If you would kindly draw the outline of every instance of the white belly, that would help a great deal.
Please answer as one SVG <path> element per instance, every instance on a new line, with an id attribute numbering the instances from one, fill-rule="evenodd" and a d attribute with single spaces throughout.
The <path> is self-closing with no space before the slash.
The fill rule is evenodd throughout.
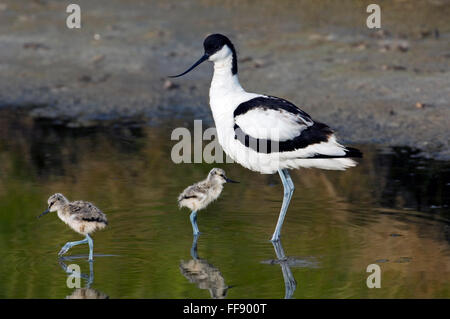
<path id="1" fill-rule="evenodd" d="M 257 152 L 252 149 L 247 147 L 237 139 L 235 139 L 234 122 L 233 114 L 231 112 L 228 114 L 213 114 L 216 126 L 218 140 L 225 153 L 234 161 L 247 168 L 248 169 L 265 174 L 271 174 L 276 172 L 280 168 L 279 153 L 266 154 Z"/>

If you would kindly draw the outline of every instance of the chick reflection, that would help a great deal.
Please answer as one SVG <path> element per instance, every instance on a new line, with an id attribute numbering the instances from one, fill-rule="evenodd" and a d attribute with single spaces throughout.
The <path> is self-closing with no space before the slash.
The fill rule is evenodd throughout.
<path id="1" fill-rule="evenodd" d="M 295 267 L 318 268 L 318 262 L 313 258 L 304 258 L 300 259 L 298 258 L 286 257 L 281 241 L 272 242 L 276 255 L 277 259 L 275 260 L 263 261 L 263 263 L 270 264 L 278 264 L 281 266 L 285 287 L 285 299 L 291 299 L 297 287 L 297 283 L 291 271 L 291 267 Z"/>
<path id="2" fill-rule="evenodd" d="M 89 275 L 80 273 L 80 277 L 86 281 L 86 286 L 83 288 L 79 288 L 75 289 L 71 295 L 66 296 L 66 299 L 108 299 L 109 296 L 95 289 L 90 288 L 94 281 L 94 275 L 93 262 L 90 262 L 89 265 L 90 270 Z M 73 275 L 73 273 L 64 262 L 60 258 L 59 263 L 65 273 Z"/>
<path id="3" fill-rule="evenodd" d="M 196 283 L 200 289 L 208 289 L 212 299 L 222 299 L 226 297 L 229 288 L 226 284 L 224 279 L 219 269 L 212 265 L 206 260 L 198 257 L 197 248 L 197 243 L 199 236 L 194 236 L 191 251 L 192 260 L 186 261 L 181 261 L 180 266 L 180 270 L 183 276 L 187 278 L 192 283 Z"/>

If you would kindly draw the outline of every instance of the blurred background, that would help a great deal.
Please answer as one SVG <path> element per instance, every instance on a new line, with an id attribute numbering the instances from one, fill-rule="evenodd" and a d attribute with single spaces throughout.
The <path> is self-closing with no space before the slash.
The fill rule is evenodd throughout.
<path id="1" fill-rule="evenodd" d="M 0 1 L 0 298 L 62 298 L 66 297 L 157 298 L 416 298 L 450 297 L 450 155 L 449 146 L 450 92 L 450 0 L 406 0 L 376 1 L 381 7 L 381 30 L 371 30 L 366 27 L 368 1 L 191 1 L 121 1 L 117 0 L 75 1 L 81 8 L 81 29 L 66 28 L 68 1 L 34 0 Z M 182 72 L 202 55 L 205 35 L 218 32 L 228 35 L 238 50 L 240 82 L 246 90 L 287 98 L 317 119 L 330 125 L 344 142 L 361 148 L 365 154 L 358 167 L 342 172 L 299 170 L 292 173 L 296 189 L 284 226 L 282 244 L 287 257 L 282 264 L 269 240 L 277 219 L 283 193 L 278 176 L 254 174 L 236 164 L 220 165 L 239 185 L 227 185 L 220 199 L 199 215 L 198 225 L 203 233 L 198 242 L 198 259 L 191 257 L 192 233 L 187 211 L 179 211 L 175 198 L 185 187 L 205 177 L 212 164 L 174 164 L 170 159 L 172 129 L 182 126 L 192 128 L 194 118 L 204 120 L 204 129 L 213 124 L 207 97 L 213 68 L 206 63 L 182 79 L 168 80 L 166 76 Z M 52 214 L 38 221 L 35 217 L 45 210 L 48 196 L 59 191 L 72 200 L 85 199 L 94 203 L 108 215 L 110 227 L 94 236 L 96 257 L 94 268 L 96 279 L 81 290 L 66 288 L 67 274 L 55 255 L 66 242 L 79 238 Z M 366 288 L 366 266 L 376 262 L 382 269 L 382 289 Z M 63 263 L 79 263 L 84 273 L 92 271 L 85 259 L 88 247 L 78 246 L 68 253 L 78 258 Z M 293 292 L 284 279 L 288 267 L 297 284 Z"/>
<path id="2" fill-rule="evenodd" d="M 404 0 L 380 1 L 382 30 L 369 30 L 366 25 L 368 1 L 181 1 L 77 1 L 81 8 L 81 29 L 68 29 L 65 25 L 67 1 L 36 0 L 0 1 L 0 54 L 0 105 L 26 108 L 33 117 L 50 119 L 72 126 L 89 126 L 114 122 L 150 122 L 177 116 L 187 119 L 185 112 L 204 119 L 211 119 L 208 103 L 208 90 L 212 68 L 206 65 L 182 80 L 168 81 L 166 76 L 181 72 L 202 54 L 202 43 L 206 35 L 217 32 L 227 34 L 237 46 L 241 84 L 249 91 L 265 93 L 286 98 L 301 106 L 315 118 L 331 125 L 341 137 L 353 142 L 371 142 L 417 147 L 436 157 L 449 159 L 450 155 L 448 133 L 450 85 L 449 67 L 450 59 L 449 23 L 450 5 L 449 0 Z"/>

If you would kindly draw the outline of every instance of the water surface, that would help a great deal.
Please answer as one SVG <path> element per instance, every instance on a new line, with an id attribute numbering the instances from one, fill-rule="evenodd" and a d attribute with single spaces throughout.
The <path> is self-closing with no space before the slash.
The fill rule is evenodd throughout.
<path id="1" fill-rule="evenodd" d="M 0 298 L 73 298 L 86 296 L 102 298 L 335 298 L 450 298 L 450 259 L 449 210 L 450 163 L 422 159 L 416 151 L 403 148 L 383 149 L 360 145 L 365 155 L 360 165 L 345 172 L 310 170 L 293 170 L 292 175 L 296 188 L 283 228 L 281 246 L 275 248 L 269 240 L 274 229 L 282 200 L 282 186 L 277 175 L 262 175 L 248 171 L 236 164 L 216 165 L 224 168 L 228 176 L 242 183 L 226 185 L 221 198 L 199 214 L 199 226 L 202 233 L 192 254 L 193 237 L 187 211 L 178 209 L 176 197 L 185 187 L 204 178 L 213 165 L 203 164 L 173 164 L 170 159 L 170 131 L 181 123 L 168 123 L 160 127 L 131 127 L 71 129 L 35 121 L 22 114 L 2 110 L 0 115 Z M 108 215 L 109 228 L 94 235 L 96 259 L 91 270 L 87 261 L 88 245 L 73 247 L 65 260 L 58 260 L 57 253 L 66 242 L 82 239 L 51 213 L 40 219 L 35 218 L 46 208 L 47 197 L 59 191 L 72 200 L 82 199 L 93 202 Z M 81 289 L 71 289 L 66 286 L 67 275 L 63 267 L 73 263 L 80 265 L 84 276 Z M 366 267 L 374 263 L 380 265 L 382 272 L 382 289 L 368 289 Z"/>

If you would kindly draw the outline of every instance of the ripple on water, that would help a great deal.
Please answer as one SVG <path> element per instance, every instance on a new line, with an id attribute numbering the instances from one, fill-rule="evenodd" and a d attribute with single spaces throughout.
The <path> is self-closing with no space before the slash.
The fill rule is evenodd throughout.
<path id="1" fill-rule="evenodd" d="M 274 229 L 282 202 L 282 188 L 277 175 L 259 175 L 235 165 L 224 165 L 228 175 L 242 183 L 226 186 L 221 197 L 204 211 L 199 212 L 198 223 L 202 233 L 197 244 L 197 255 L 215 270 L 210 274 L 220 275 L 225 284 L 232 287 L 226 293 L 227 298 L 282 298 L 287 295 L 295 298 L 392 297 L 448 297 L 449 285 L 440 271 L 450 264 L 449 243 L 449 163 L 408 157 L 408 152 L 393 151 L 381 153 L 373 147 L 361 145 L 366 155 L 358 167 L 342 172 L 299 170 L 292 173 L 296 189 L 283 228 L 281 241 L 285 257 L 280 260 L 274 247 L 269 240 Z M 50 193 L 62 192 L 72 199 L 84 199 L 93 202 L 108 215 L 109 227 L 94 235 L 94 288 L 113 298 L 211 298 L 211 293 L 182 274 L 179 264 L 192 260 L 191 251 L 193 240 L 188 211 L 178 209 L 176 198 L 186 186 L 205 177 L 213 165 L 199 164 L 175 164 L 169 161 L 171 149 L 166 144 L 167 132 L 156 127 L 144 129 L 138 134 L 91 129 L 87 132 L 20 123 L 8 126 L 0 140 L 0 278 L 3 288 L 0 294 L 1 298 L 63 298 L 74 292 L 66 287 L 67 276 L 58 264 L 57 253 L 64 243 L 81 238 L 51 214 L 37 221 L 36 217 L 44 207 Z M 380 264 L 390 285 L 376 292 L 368 292 L 365 283 L 366 266 L 372 263 Z M 84 274 L 89 272 L 89 264 L 85 260 L 88 248 L 82 245 L 69 250 L 67 261 L 79 264 Z M 285 288 L 294 286 L 292 280 L 285 280 L 290 270 L 297 285 L 294 292 Z M 126 146 L 117 136 L 126 135 Z"/>

